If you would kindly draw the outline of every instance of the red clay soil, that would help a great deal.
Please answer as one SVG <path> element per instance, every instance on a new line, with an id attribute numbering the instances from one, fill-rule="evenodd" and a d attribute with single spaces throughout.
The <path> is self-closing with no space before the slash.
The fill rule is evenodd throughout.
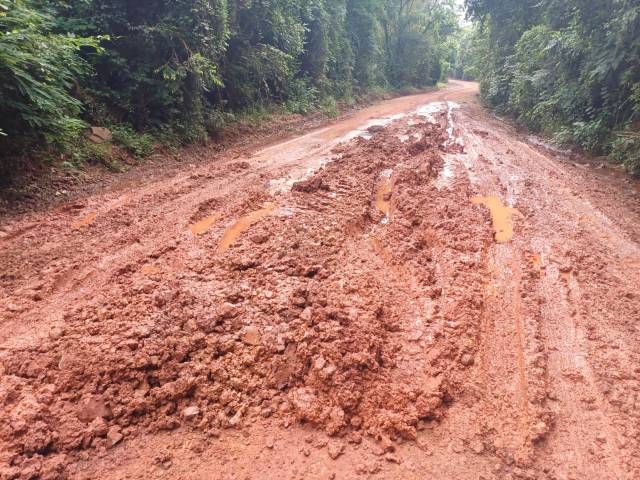
<path id="1" fill-rule="evenodd" d="M 343 479 L 640 479 L 640 297 L 640 205 L 637 185 L 618 173 L 538 146 L 478 107 L 475 83 L 454 82 L 443 91 L 384 102 L 343 121 L 249 155 L 185 168 L 172 177 L 126 190 L 95 195 L 48 211 L 13 217 L 0 227 L 0 419 L 0 478 Z"/>

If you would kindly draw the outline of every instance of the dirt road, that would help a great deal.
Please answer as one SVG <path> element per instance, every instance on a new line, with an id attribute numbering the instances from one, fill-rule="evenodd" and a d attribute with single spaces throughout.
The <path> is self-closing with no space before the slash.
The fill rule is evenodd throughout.
<path id="1" fill-rule="evenodd" d="M 599 169 L 573 155 L 552 151 L 513 129 L 477 105 L 475 83 L 453 82 L 441 91 L 387 101 L 330 126 L 247 155 L 185 169 L 180 175 L 124 191 L 105 193 L 46 212 L 13 218 L 0 228 L 0 478 L 345 479 L 640 479 L 640 198 L 638 185 L 609 169 Z"/>

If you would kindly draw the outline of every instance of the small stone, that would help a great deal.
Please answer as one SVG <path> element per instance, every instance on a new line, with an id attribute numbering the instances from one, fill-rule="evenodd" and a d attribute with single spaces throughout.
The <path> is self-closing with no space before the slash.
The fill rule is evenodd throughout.
<path id="1" fill-rule="evenodd" d="M 93 126 L 90 127 L 89 138 L 93 143 L 100 144 L 112 141 L 113 136 L 112 132 L 108 129 L 103 127 L 97 127 Z"/>
<path id="2" fill-rule="evenodd" d="M 300 450 L 303 455 L 307 457 L 310 456 L 311 451 L 310 450 L 308 447 L 302 447 L 301 450 Z"/>
<path id="3" fill-rule="evenodd" d="M 548 431 L 548 427 L 546 423 L 542 421 L 541 421 L 536 423 L 536 424 L 532 426 L 532 436 L 534 440 L 540 439 L 546 435 Z"/>
<path id="4" fill-rule="evenodd" d="M 266 448 L 271 449 L 275 448 L 274 447 L 274 441 L 272 440 L 267 440 L 266 445 L 265 443 Z"/>
<path id="5" fill-rule="evenodd" d="M 374 474 L 378 473 L 381 469 L 381 466 L 377 463 L 370 463 L 368 464 L 358 464 L 355 469 L 357 473 L 361 475 L 370 474 Z"/>
<path id="6" fill-rule="evenodd" d="M 395 445 L 391 439 L 387 436 L 381 436 L 381 438 L 379 438 L 379 446 L 384 450 L 382 451 L 388 453 L 395 452 L 396 448 Z"/>
<path id="7" fill-rule="evenodd" d="M 96 418 L 100 417 L 103 418 L 110 418 L 112 414 L 111 410 L 104 400 L 100 397 L 92 397 L 82 402 L 79 406 L 77 416 L 82 422 L 89 423 Z"/>
<path id="8" fill-rule="evenodd" d="M 65 330 L 59 327 L 55 327 L 50 331 L 49 336 L 52 340 L 56 340 L 60 338 L 65 335 Z"/>
<path id="9" fill-rule="evenodd" d="M 11 302 L 5 304 L 6 308 L 11 312 L 20 312 L 23 310 L 22 307 L 19 306 L 13 303 L 9 303 Z"/>
<path id="10" fill-rule="evenodd" d="M 400 464 L 401 462 L 401 460 L 396 454 L 392 453 L 386 453 L 384 457 L 386 461 L 391 463 Z"/>
<path id="11" fill-rule="evenodd" d="M 296 306 L 301 307 L 299 308 L 304 308 L 306 304 L 307 300 L 302 296 L 293 296 L 291 302 Z"/>
<path id="12" fill-rule="evenodd" d="M 185 408 L 182 413 L 183 418 L 187 421 L 189 421 L 193 420 L 199 416 L 200 412 L 199 408 L 195 406 L 190 406 L 186 408 Z"/>
<path id="13" fill-rule="evenodd" d="M 229 419 L 229 425 L 235 427 L 241 424 L 242 419 L 245 411 L 246 411 L 246 406 L 243 406 L 237 411 L 231 419 Z"/>
<path id="14" fill-rule="evenodd" d="M 461 361 L 462 365 L 466 366 L 470 366 L 474 364 L 474 357 L 470 354 L 463 354 L 461 358 Z"/>
<path id="15" fill-rule="evenodd" d="M 111 446 L 114 446 L 120 442 L 121 442 L 124 437 L 122 433 L 120 431 L 119 427 L 115 426 L 113 426 L 108 430 L 107 434 L 107 438 L 109 441 Z"/>
<path id="16" fill-rule="evenodd" d="M 89 430 L 91 431 L 92 435 L 99 437 L 104 437 L 108 434 L 108 429 L 107 424 L 103 418 L 99 417 L 94 419 L 89 426 Z"/>
<path id="17" fill-rule="evenodd" d="M 385 130 L 385 127 L 382 125 L 373 125 L 367 128 L 367 130 L 368 132 L 373 134 L 381 132 Z"/>
<path id="18" fill-rule="evenodd" d="M 262 244 L 266 242 L 269 238 L 269 236 L 265 234 L 256 234 L 252 236 L 251 235 L 251 239 L 254 243 L 258 244 Z"/>
<path id="19" fill-rule="evenodd" d="M 360 428 L 363 422 L 363 421 L 362 417 L 355 415 L 357 416 L 353 416 L 350 421 L 351 425 L 356 428 Z"/>
<path id="20" fill-rule="evenodd" d="M 299 317 L 308 324 L 312 324 L 312 311 L 311 307 L 306 307 L 302 312 Z"/>
<path id="21" fill-rule="evenodd" d="M 328 453 L 331 459 L 335 460 L 343 454 L 345 448 L 343 444 L 337 442 L 333 442 L 328 445 Z"/>
<path id="22" fill-rule="evenodd" d="M 483 453 L 484 451 L 484 444 L 479 440 L 473 440 L 470 444 L 470 446 L 473 452 L 479 455 Z"/>
<path id="23" fill-rule="evenodd" d="M 451 451 L 455 452 L 456 453 L 462 453 L 464 450 L 464 443 L 459 439 L 458 439 L 451 442 L 450 447 Z"/>
<path id="24" fill-rule="evenodd" d="M 573 270 L 573 266 L 569 262 L 565 262 L 559 266 L 559 271 L 562 273 L 569 273 Z"/>
<path id="25" fill-rule="evenodd" d="M 411 341 L 418 341 L 422 338 L 423 334 L 423 332 L 419 330 L 415 330 L 409 334 L 408 339 Z"/>
<path id="26" fill-rule="evenodd" d="M 376 456 L 380 457 L 381 456 L 385 453 L 382 447 L 376 444 L 371 447 L 371 453 Z"/>
<path id="27" fill-rule="evenodd" d="M 423 451 L 426 456 L 430 456 L 433 455 L 433 451 L 431 448 L 430 444 L 426 438 L 420 437 L 417 440 L 418 447 Z"/>
<path id="28" fill-rule="evenodd" d="M 256 346 L 261 344 L 261 334 L 258 328 L 254 326 L 245 327 L 241 336 L 242 341 L 246 344 Z"/>

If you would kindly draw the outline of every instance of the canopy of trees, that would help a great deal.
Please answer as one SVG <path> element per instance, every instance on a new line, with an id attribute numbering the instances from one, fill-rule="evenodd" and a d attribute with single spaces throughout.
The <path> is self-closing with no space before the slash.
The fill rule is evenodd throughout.
<path id="1" fill-rule="evenodd" d="M 555 136 L 558 141 L 575 143 L 596 154 L 608 154 L 614 159 L 624 162 L 630 171 L 640 175 L 640 3 L 635 0 L 466 0 L 469 15 L 478 22 L 474 45 L 473 70 L 481 82 L 483 97 L 489 105 L 514 116 L 529 127 Z"/>
<path id="2" fill-rule="evenodd" d="M 450 38 L 459 23 L 451 0 L 0 0 L 0 149 L 22 151 L 35 145 L 54 145 L 64 149 L 89 123 L 141 132 L 151 132 L 187 142 L 202 140 L 231 112 L 279 102 L 291 111 L 304 112 L 320 105 L 378 88 L 423 87 L 435 84 L 447 74 Z"/>

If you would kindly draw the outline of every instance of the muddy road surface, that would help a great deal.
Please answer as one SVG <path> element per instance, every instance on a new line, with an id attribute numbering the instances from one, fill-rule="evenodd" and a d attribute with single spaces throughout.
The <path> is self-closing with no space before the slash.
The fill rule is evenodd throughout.
<path id="1" fill-rule="evenodd" d="M 640 199 L 637 185 L 615 171 L 547 147 L 507 125 L 478 106 L 476 84 L 454 81 L 441 91 L 387 101 L 330 126 L 243 156 L 191 167 L 168 179 L 91 197 L 44 212 L 8 219 L 0 230 L 0 479 L 89 479 L 159 478 L 184 479 L 560 479 L 628 480 L 640 478 Z"/>

